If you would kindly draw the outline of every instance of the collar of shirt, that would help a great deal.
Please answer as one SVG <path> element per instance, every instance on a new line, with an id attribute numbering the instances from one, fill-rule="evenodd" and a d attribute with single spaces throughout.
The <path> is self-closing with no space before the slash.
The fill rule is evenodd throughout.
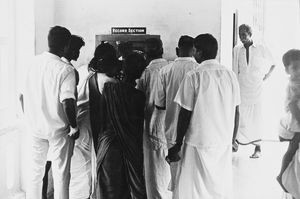
<path id="1" fill-rule="evenodd" d="M 208 59 L 210 60 L 206 60 L 201 63 L 202 66 L 207 65 L 218 65 L 219 66 L 220 65 L 218 61 L 215 59 Z"/>
<path id="2" fill-rule="evenodd" d="M 73 66 L 71 62 L 69 61 L 64 57 L 62 57 L 61 60 L 66 63 L 72 66 Z"/>
<path id="3" fill-rule="evenodd" d="M 249 47 L 255 47 L 256 48 L 257 47 L 257 43 L 256 43 L 253 41 L 252 45 Z M 241 47 L 244 48 L 246 47 L 242 44 Z"/>
<path id="4" fill-rule="evenodd" d="M 148 67 L 154 64 L 157 64 L 162 62 L 166 62 L 166 60 L 162 58 L 158 58 L 160 59 L 155 59 L 150 62 L 148 66 Z"/>
<path id="5" fill-rule="evenodd" d="M 48 52 L 44 52 L 44 55 L 50 58 L 58 60 L 60 60 L 62 59 L 58 56 L 52 53 Z"/>
<path id="6" fill-rule="evenodd" d="M 192 61 L 196 63 L 196 59 L 195 61 L 194 57 L 178 57 L 173 61 Z"/>

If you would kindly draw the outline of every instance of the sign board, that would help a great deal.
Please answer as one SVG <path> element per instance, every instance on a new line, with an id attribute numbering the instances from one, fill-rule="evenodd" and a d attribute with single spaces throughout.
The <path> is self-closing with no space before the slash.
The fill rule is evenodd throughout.
<path id="1" fill-rule="evenodd" d="M 111 34 L 146 34 L 146 27 L 112 27 L 111 30 Z"/>

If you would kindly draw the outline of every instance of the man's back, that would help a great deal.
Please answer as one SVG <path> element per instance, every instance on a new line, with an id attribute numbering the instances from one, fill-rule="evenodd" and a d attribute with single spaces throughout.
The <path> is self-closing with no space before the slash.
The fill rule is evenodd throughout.
<path id="1" fill-rule="evenodd" d="M 69 65 L 61 61 L 61 58 L 51 53 L 46 52 L 37 56 L 34 61 L 32 66 L 28 69 L 28 74 L 25 85 L 25 97 L 24 95 L 25 112 L 28 117 L 30 126 L 33 131 L 34 136 L 46 139 L 60 135 L 68 131 L 68 122 L 61 103 L 64 99 L 71 98 L 75 99 L 74 93 L 75 91 L 75 78 L 74 69 Z"/>
<path id="2" fill-rule="evenodd" d="M 158 77 L 159 71 L 162 67 L 167 65 L 168 63 L 165 59 L 159 58 L 161 59 L 156 59 L 150 62 L 150 63 L 145 70 L 138 82 L 137 88 L 145 93 L 146 97 L 146 103 L 145 120 L 146 124 L 145 128 L 149 133 L 149 128 L 150 121 L 154 108 L 155 92 L 156 82 Z"/>
<path id="3" fill-rule="evenodd" d="M 186 134 L 185 142 L 191 145 L 202 148 L 203 147 L 213 147 L 230 145 L 233 133 L 235 112 L 235 108 L 240 102 L 239 85 L 236 77 L 234 73 L 218 63 L 216 60 L 208 60 L 203 62 L 197 69 L 188 73 L 182 83 L 175 100 L 178 104 L 188 110 L 193 112 L 191 119 L 190 126 Z"/>
<path id="4" fill-rule="evenodd" d="M 175 61 L 164 67 L 160 70 L 159 77 L 157 84 L 157 94 L 155 98 L 155 105 L 161 107 L 166 107 L 165 125 L 165 129 L 166 137 L 168 142 L 174 143 L 176 138 L 177 120 L 179 112 L 180 107 L 174 102 L 175 97 L 181 83 L 186 73 L 190 71 L 195 69 L 198 65 L 194 58 L 190 57 L 178 57 Z"/>

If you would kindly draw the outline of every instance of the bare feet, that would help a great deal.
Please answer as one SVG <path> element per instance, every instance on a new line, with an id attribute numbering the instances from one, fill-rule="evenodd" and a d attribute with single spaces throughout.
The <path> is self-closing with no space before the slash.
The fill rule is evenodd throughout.
<path id="1" fill-rule="evenodd" d="M 259 158 L 261 155 L 261 149 L 260 145 L 256 145 L 255 148 L 254 153 L 249 157 L 254 159 L 256 158 Z"/>
<path id="2" fill-rule="evenodd" d="M 282 175 L 280 175 L 276 177 L 276 179 L 283 190 L 287 193 L 289 192 L 287 191 L 282 183 Z"/>

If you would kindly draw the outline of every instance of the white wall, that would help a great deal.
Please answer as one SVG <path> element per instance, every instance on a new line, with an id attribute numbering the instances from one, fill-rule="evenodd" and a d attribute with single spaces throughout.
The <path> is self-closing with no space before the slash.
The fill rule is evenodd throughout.
<path id="1" fill-rule="evenodd" d="M 134 26 L 147 27 L 147 34 L 160 34 L 163 41 L 165 50 L 164 57 L 168 59 L 175 59 L 175 50 L 179 37 L 184 34 L 195 36 L 201 33 L 210 33 L 214 35 L 220 43 L 221 31 L 221 0 L 212 0 L 208 1 L 202 0 L 166 0 L 162 1 L 156 0 L 128 0 L 124 1 L 120 0 L 89 0 L 85 1 L 79 0 L 56 0 L 53 5 L 50 0 L 36 1 L 36 14 L 42 17 L 36 17 L 36 45 L 37 49 L 36 52 L 40 52 L 47 49 L 46 34 L 50 26 L 57 25 L 61 25 L 69 28 L 72 33 L 80 35 L 85 39 L 86 45 L 81 52 L 81 57 L 75 65 L 80 65 L 88 62 L 93 54 L 95 43 L 95 34 L 110 34 L 111 27 L 120 26 Z"/>
<path id="2" fill-rule="evenodd" d="M 229 68 L 232 68 L 232 59 L 233 39 L 233 16 L 234 10 L 232 4 L 233 6 L 233 0 L 225 0 L 227 1 L 222 1 L 221 12 L 221 29 L 219 47 L 220 58 L 220 62 L 224 65 Z"/>
<path id="3" fill-rule="evenodd" d="M 48 50 L 47 37 L 49 29 L 55 25 L 54 18 L 55 13 L 56 15 L 56 11 L 54 9 L 55 1 L 53 0 L 33 0 L 34 2 L 34 12 L 35 16 L 34 21 L 35 19 L 35 53 L 38 54 L 44 51 Z"/>

